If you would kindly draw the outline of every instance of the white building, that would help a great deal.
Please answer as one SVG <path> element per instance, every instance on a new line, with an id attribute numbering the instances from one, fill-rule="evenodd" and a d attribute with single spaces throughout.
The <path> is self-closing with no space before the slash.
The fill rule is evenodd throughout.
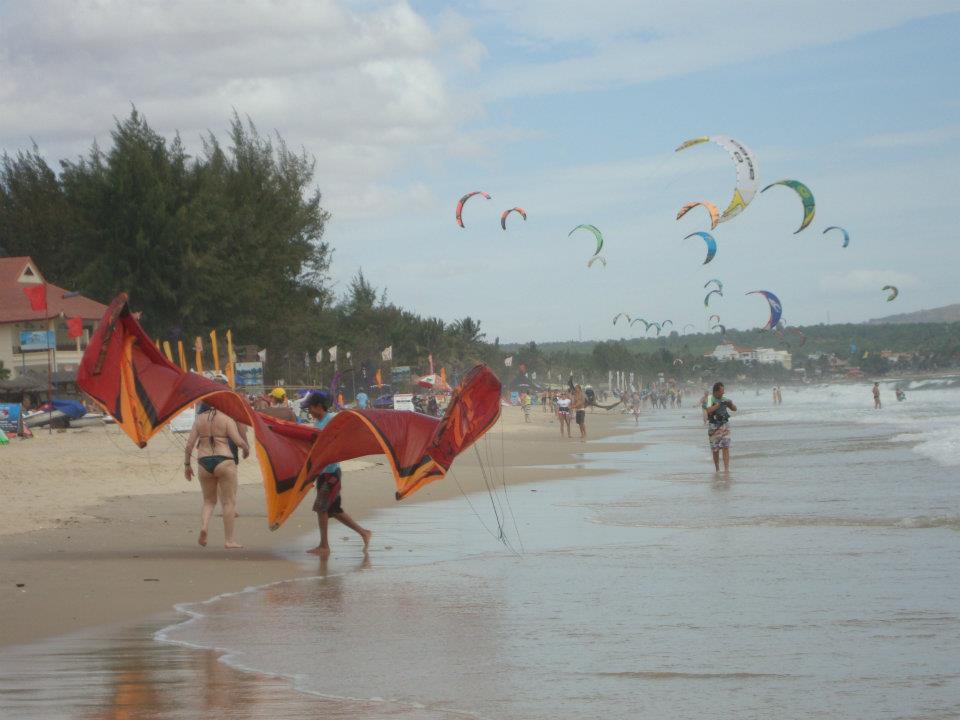
<path id="1" fill-rule="evenodd" d="M 722 362 L 734 360 L 744 363 L 779 364 L 788 369 L 792 369 L 792 357 L 789 352 L 770 348 L 754 348 L 739 346 L 729 342 L 724 342 L 717 346 L 707 357 L 712 357 Z"/>

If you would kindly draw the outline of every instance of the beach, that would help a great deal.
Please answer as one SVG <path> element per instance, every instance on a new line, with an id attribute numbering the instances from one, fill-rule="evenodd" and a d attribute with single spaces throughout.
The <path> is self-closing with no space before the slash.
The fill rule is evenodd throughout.
<path id="1" fill-rule="evenodd" d="M 771 407 L 768 391 L 728 387 L 737 404 L 730 475 L 714 473 L 697 407 L 643 412 L 639 424 L 619 413 L 588 415 L 593 437 L 585 444 L 559 439 L 556 426 L 537 411 L 529 428 L 513 407 L 477 450 L 495 481 L 492 493 L 474 453 L 463 454 L 453 475 L 400 504 L 393 502 L 384 468 L 370 467 L 346 474 L 345 504 L 375 531 L 373 550 L 364 558 L 357 540 L 335 530 L 331 561 L 323 563 L 301 552 L 314 538 L 309 509 L 303 506 L 277 534 L 256 529 L 255 485 L 243 486 L 240 537 L 252 550 L 245 556 L 192 546 L 199 499 L 193 494 L 112 500 L 106 507 L 149 502 L 170 512 L 165 529 L 135 533 L 139 559 L 79 513 L 90 532 L 70 559 L 52 560 L 43 550 L 15 560 L 14 568 L 57 563 L 58 572 L 36 571 L 46 593 L 69 593 L 87 569 L 105 588 L 99 602 L 123 595 L 140 610 L 47 633 L 42 627 L 6 649 L 0 664 L 0 717 L 303 717 L 426 720 L 462 718 L 904 718 L 936 720 L 960 714 L 960 677 L 954 656 L 960 637 L 960 527 L 954 478 L 960 452 L 952 411 L 960 390 L 957 377 L 911 382 L 904 403 L 893 401 L 893 383 L 884 383 L 885 410 L 873 412 L 868 383 L 784 389 L 783 406 Z M 380 501 L 365 505 L 359 484 L 380 484 Z M 7 608 L 19 624 L 29 624 L 30 606 Z M 59 528 L 5 537 L 5 541 L 65 532 Z M 125 567 L 128 579 L 109 576 Z M 76 577 L 60 575 L 77 565 Z"/>
<path id="2" fill-rule="evenodd" d="M 265 518 L 259 469 L 252 459 L 241 462 L 237 536 L 245 549 L 228 551 L 222 548 L 222 524 L 218 515 L 212 520 L 210 546 L 201 550 L 196 542 L 201 500 L 198 483 L 183 480 L 183 436 L 165 430 L 140 451 L 114 424 L 59 432 L 38 431 L 32 440 L 17 441 L 5 448 L 0 469 L 0 492 L 5 500 L 0 513 L 0 576 L 4 580 L 0 597 L 1 645 L 27 642 L 88 627 L 137 620 L 175 605 L 311 572 L 297 552 L 300 537 L 318 533 L 308 499 L 279 531 L 270 532 Z M 555 418 L 536 410 L 529 425 L 524 423 L 520 408 L 507 407 L 488 437 L 503 442 L 503 460 L 510 468 L 511 484 L 590 473 L 571 467 L 584 448 L 578 440 L 561 440 Z M 382 457 L 343 462 L 345 507 L 356 518 L 368 517 L 374 510 L 395 508 L 393 478 Z M 455 468 L 462 490 L 473 493 L 484 486 L 476 455 L 470 451 L 457 460 Z M 428 485 L 403 504 L 427 502 L 461 495 L 458 485 L 448 481 Z M 589 416 L 591 432 L 598 438 L 620 435 L 617 415 L 600 411 Z M 333 554 L 360 552 L 358 538 L 332 524 Z M 604 444 L 593 442 L 590 452 L 601 452 Z M 381 544 L 375 534 L 373 552 Z"/>

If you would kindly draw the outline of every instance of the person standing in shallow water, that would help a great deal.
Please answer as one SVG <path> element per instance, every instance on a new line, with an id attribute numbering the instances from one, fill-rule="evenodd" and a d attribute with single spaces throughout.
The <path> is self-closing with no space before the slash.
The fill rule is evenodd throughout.
<path id="1" fill-rule="evenodd" d="M 723 460 L 724 472 L 729 471 L 729 450 L 731 443 L 731 436 L 729 427 L 730 411 L 736 412 L 736 405 L 724 395 L 725 389 L 723 383 L 717 381 L 712 388 L 712 393 L 706 402 L 706 410 L 708 425 L 708 438 L 716 471 L 719 471 L 721 454 Z"/>
<path id="2" fill-rule="evenodd" d="M 873 386 L 872 391 L 874 402 L 874 409 L 881 409 L 881 404 L 879 384 L 878 382 L 875 382 Z"/>
<path id="3" fill-rule="evenodd" d="M 317 494 L 313 509 L 317 513 L 320 536 L 320 544 L 306 552 L 325 558 L 329 556 L 328 524 L 330 515 L 359 535 L 363 541 L 363 552 L 367 554 L 372 533 L 358 524 L 342 509 L 341 494 L 341 471 L 339 463 L 331 463 L 325 467 L 316 478 L 315 483 Z M 329 412 L 333 400 L 325 393 L 313 392 L 301 403 L 314 421 L 314 427 L 324 428 L 337 413 Z"/>

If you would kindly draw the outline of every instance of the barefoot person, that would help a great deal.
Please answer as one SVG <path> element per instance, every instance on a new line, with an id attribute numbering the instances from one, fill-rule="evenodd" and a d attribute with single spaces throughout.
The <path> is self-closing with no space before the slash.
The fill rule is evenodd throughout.
<path id="1" fill-rule="evenodd" d="M 566 392 L 562 392 L 559 396 L 557 402 L 557 414 L 560 426 L 560 435 L 564 436 L 564 430 L 566 427 L 566 436 L 571 438 L 571 400 Z"/>
<path id="2" fill-rule="evenodd" d="M 872 391 L 874 402 L 874 409 L 881 409 L 881 404 L 879 383 L 875 382 L 873 386 Z"/>
<path id="3" fill-rule="evenodd" d="M 332 463 L 324 467 L 315 482 L 317 494 L 313 509 L 317 513 L 320 536 L 320 544 L 306 552 L 325 558 L 329 556 L 330 552 L 328 537 L 328 523 L 330 515 L 360 535 L 363 541 L 363 552 L 367 553 L 372 533 L 358 524 L 342 509 L 341 498 L 341 471 L 339 463 Z M 314 421 L 315 428 L 323 428 L 337 414 L 330 411 L 331 399 L 326 393 L 313 392 L 301 403 Z"/>
<path id="4" fill-rule="evenodd" d="M 725 472 L 729 471 L 729 450 L 731 442 L 731 436 L 728 424 L 729 420 L 729 412 L 737 410 L 735 404 L 724 396 L 724 384 L 718 381 L 713 387 L 711 396 L 707 399 L 706 413 L 708 420 L 708 437 L 716 470 L 719 471 L 721 452 Z"/>
<path id="5" fill-rule="evenodd" d="M 586 414 L 587 400 L 585 392 L 580 385 L 576 385 L 574 390 L 571 404 L 571 408 L 575 413 L 575 421 L 579 428 L 581 442 L 585 442 L 586 438 Z"/>
<path id="6" fill-rule="evenodd" d="M 201 526 L 198 542 L 202 547 L 207 545 L 208 526 L 218 500 L 221 504 L 226 549 L 231 549 L 243 547 L 233 539 L 236 514 L 237 476 L 237 464 L 231 448 L 231 443 L 241 450 L 245 459 L 249 454 L 249 445 L 233 419 L 202 402 L 198 407 L 196 418 L 185 447 L 185 464 L 184 477 L 190 482 L 193 477 L 191 458 L 194 448 L 198 453 L 199 480 L 203 495 Z"/>

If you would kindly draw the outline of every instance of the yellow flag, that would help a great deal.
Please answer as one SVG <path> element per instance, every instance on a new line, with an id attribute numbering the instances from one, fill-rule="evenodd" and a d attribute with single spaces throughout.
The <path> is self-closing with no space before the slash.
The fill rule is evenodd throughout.
<path id="1" fill-rule="evenodd" d="M 168 360 L 173 364 L 172 349 L 169 341 L 164 340 L 162 344 L 163 346 L 163 350 Z"/>
<path id="2" fill-rule="evenodd" d="M 220 368 L 216 330 L 211 330 L 210 335 L 214 368 L 215 372 L 220 373 Z"/>
<path id="3" fill-rule="evenodd" d="M 226 332 L 227 350 L 227 357 L 226 374 L 230 388 L 235 388 L 235 357 L 233 348 L 232 331 L 228 329 Z"/>
<path id="4" fill-rule="evenodd" d="M 203 372 L 203 347 L 202 340 L 198 335 L 195 339 L 194 349 L 195 353 L 195 368 L 196 372 L 201 373 Z"/>
<path id="5" fill-rule="evenodd" d="M 182 339 L 177 341 L 179 363 L 181 368 L 184 372 L 188 372 L 188 368 L 185 356 L 184 348 Z"/>

